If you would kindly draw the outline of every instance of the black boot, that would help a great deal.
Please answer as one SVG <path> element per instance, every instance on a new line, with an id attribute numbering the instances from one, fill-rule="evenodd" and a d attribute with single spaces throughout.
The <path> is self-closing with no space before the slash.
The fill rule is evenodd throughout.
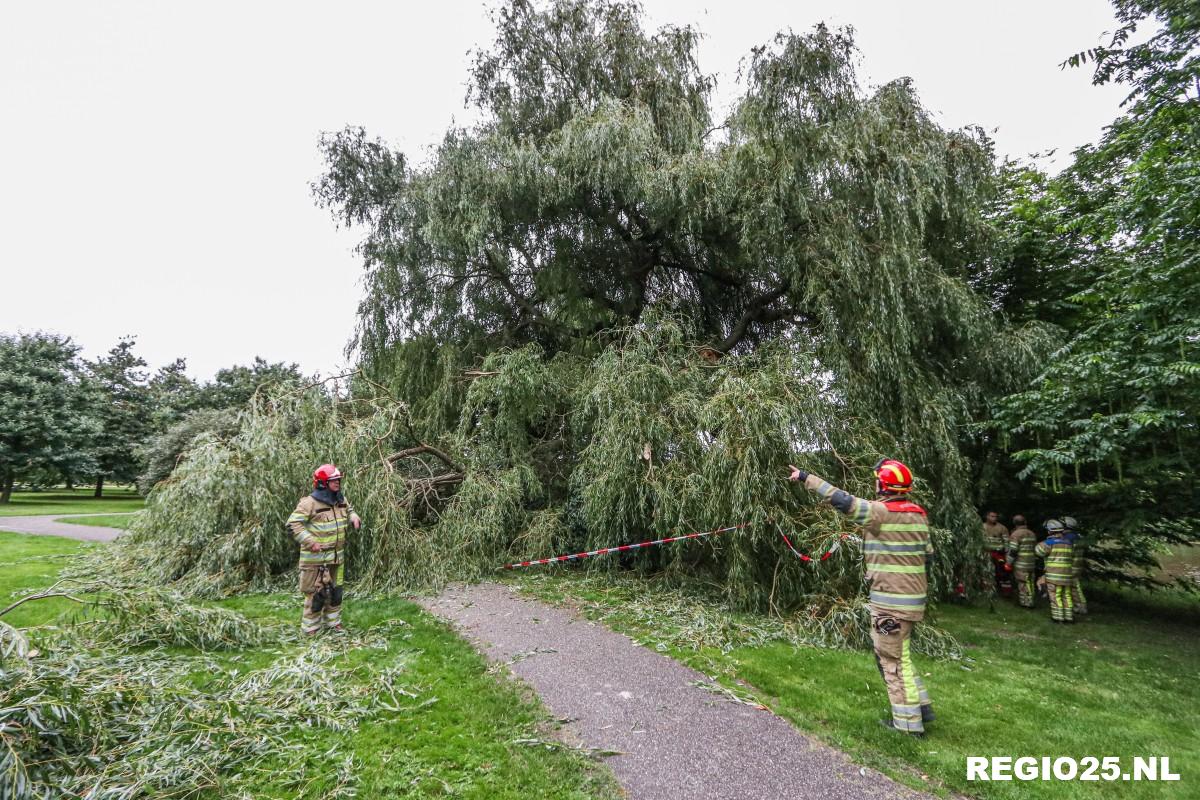
<path id="1" fill-rule="evenodd" d="M 929 723 L 935 721 L 936 717 L 931 704 L 921 705 L 921 714 L 923 723 Z"/>
<path id="2" fill-rule="evenodd" d="M 879 724 L 884 727 L 899 733 L 920 738 L 924 736 L 923 732 L 906 731 L 896 727 L 893 719 L 889 718 L 885 719 L 879 720 Z"/>

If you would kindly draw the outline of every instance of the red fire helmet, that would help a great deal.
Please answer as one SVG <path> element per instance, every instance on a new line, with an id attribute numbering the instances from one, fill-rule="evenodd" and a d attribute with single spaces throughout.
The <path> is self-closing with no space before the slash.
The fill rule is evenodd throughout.
<path id="1" fill-rule="evenodd" d="M 905 493 L 911 491 L 913 480 L 912 473 L 906 465 L 899 461 L 892 459 L 880 459 L 875 468 L 875 474 L 880 484 L 881 490 L 892 493 Z"/>
<path id="2" fill-rule="evenodd" d="M 313 472 L 313 485 L 314 489 L 319 488 L 321 484 L 326 484 L 332 480 L 337 480 L 343 477 L 341 472 L 334 464 L 322 464 Z"/>

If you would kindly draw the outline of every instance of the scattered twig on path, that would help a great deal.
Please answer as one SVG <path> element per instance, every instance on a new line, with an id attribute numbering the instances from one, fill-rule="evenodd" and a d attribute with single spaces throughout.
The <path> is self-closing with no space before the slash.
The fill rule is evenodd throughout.
<path id="1" fill-rule="evenodd" d="M 540 746 L 550 750 L 557 749 L 577 753 L 586 757 L 595 759 L 612 756 L 622 755 L 626 754 L 620 751 L 598 748 L 591 748 L 580 746 L 572 746 L 557 742 L 536 738 L 518 738 L 510 741 L 510 744 L 532 747 Z"/>
<path id="2" fill-rule="evenodd" d="M 747 694 L 740 694 L 729 688 L 714 682 L 695 680 L 690 682 L 691 685 L 722 697 L 725 701 L 746 705 L 761 710 L 768 710 L 768 708 Z"/>
<path id="3" fill-rule="evenodd" d="M 522 651 L 514 654 L 511 658 L 506 661 L 497 663 L 488 668 L 488 674 L 495 674 L 507 667 L 537 655 L 557 653 L 558 651 L 553 648 L 543 648 L 539 646 L 527 651 Z"/>

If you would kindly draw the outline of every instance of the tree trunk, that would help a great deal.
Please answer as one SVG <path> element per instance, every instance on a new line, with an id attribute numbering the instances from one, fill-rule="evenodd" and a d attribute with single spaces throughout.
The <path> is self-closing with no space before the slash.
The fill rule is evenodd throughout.
<path id="1" fill-rule="evenodd" d="M 101 498 L 103 489 L 104 479 L 104 475 L 98 475 L 96 479 L 94 495 L 95 498 Z"/>
<path id="2" fill-rule="evenodd" d="M 0 504 L 6 504 L 10 502 L 11 495 L 14 483 L 15 477 L 12 473 L 5 473 L 0 479 Z"/>

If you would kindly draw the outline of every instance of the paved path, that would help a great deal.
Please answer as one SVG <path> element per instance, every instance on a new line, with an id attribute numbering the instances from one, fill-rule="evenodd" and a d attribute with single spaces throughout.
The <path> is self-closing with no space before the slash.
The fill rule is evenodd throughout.
<path id="1" fill-rule="evenodd" d="M 67 517 L 110 516 L 120 512 L 89 514 L 64 514 L 33 516 L 16 516 L 0 517 L 0 530 L 16 532 L 25 534 L 59 536 L 84 541 L 111 541 L 125 532 L 120 529 L 105 527 L 64 523 L 55 521 Z"/>
<path id="2" fill-rule="evenodd" d="M 929 796 L 904 788 L 880 773 L 853 765 L 847 756 L 804 735 L 772 713 L 730 700 L 692 684 L 706 677 L 599 624 L 573 616 L 569 611 L 519 597 L 512 588 L 494 584 L 451 587 L 439 597 L 420 600 L 429 611 L 454 623 L 492 661 L 508 662 L 512 672 L 531 686 L 556 717 L 570 719 L 562 731 L 566 740 L 586 747 L 622 753 L 607 761 L 632 800 L 771 800 L 887 798 L 925 798 Z"/>

